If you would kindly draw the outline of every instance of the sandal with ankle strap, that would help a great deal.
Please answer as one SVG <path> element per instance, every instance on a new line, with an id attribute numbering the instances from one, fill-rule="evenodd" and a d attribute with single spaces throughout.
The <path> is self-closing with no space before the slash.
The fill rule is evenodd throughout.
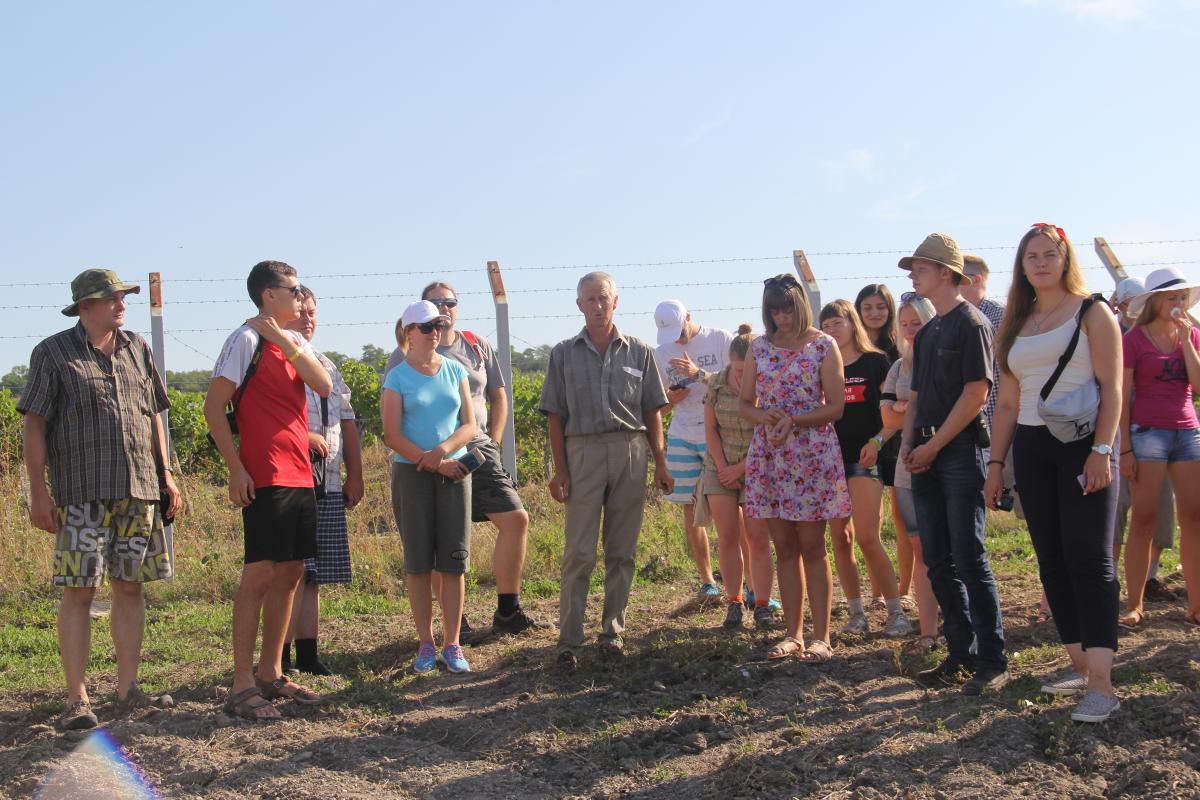
<path id="1" fill-rule="evenodd" d="M 222 707 L 223 712 L 229 716 L 237 717 L 252 721 L 272 721 L 282 719 L 282 715 L 270 702 L 263 697 L 258 687 L 252 687 L 236 693 L 230 693 Z M 256 698 L 262 702 L 256 703 L 250 702 Z M 271 710 L 264 714 L 267 709 Z"/>
<path id="2" fill-rule="evenodd" d="M 805 651 L 805 646 L 803 642 L 795 637 L 787 636 L 773 646 L 767 654 L 768 659 L 775 660 L 785 659 L 793 655 L 801 656 Z"/>

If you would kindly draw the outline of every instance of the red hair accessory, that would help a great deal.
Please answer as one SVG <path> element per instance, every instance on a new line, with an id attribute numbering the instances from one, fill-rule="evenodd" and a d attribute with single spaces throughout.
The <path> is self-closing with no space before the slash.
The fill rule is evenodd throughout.
<path id="1" fill-rule="evenodd" d="M 1034 223 L 1031 227 L 1036 229 L 1039 228 L 1050 228 L 1056 231 L 1062 241 L 1066 241 L 1067 237 L 1064 230 L 1060 227 L 1048 223 L 1040 222 L 1038 223 Z"/>

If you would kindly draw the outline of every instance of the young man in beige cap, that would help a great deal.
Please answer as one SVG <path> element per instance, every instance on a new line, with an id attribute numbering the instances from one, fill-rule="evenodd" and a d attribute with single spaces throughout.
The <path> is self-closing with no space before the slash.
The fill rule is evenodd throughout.
<path id="1" fill-rule="evenodd" d="M 917 680 L 928 686 L 954 682 L 963 670 L 973 674 L 963 687 L 963 694 L 976 695 L 1002 687 L 1009 679 L 998 591 L 984 545 L 985 504 L 982 490 L 985 476 L 978 419 L 993 381 L 992 330 L 988 320 L 960 294 L 959 286 L 972 280 L 964 274 L 962 255 L 955 240 L 943 233 L 929 235 L 911 257 L 901 259 L 898 266 L 910 272 L 914 292 L 932 302 L 937 315 L 920 330 L 913 345 L 912 395 L 906 415 L 901 456 L 911 475 L 922 548 L 933 590 L 941 608 L 949 654 L 938 667 L 921 673 Z"/>
<path id="2" fill-rule="evenodd" d="M 563 669 L 574 670 L 585 637 L 584 620 L 590 575 L 595 567 L 598 538 L 603 530 L 605 578 L 600 647 L 603 656 L 620 658 L 624 653 L 622 635 L 645 504 L 647 465 L 653 458 L 656 484 L 665 495 L 675 486 L 664 456 L 661 412 L 669 404 L 658 373 L 653 349 L 644 341 L 620 332 L 613 321 L 618 299 L 615 282 L 607 273 L 592 272 L 579 279 L 576 303 L 586 322 L 579 334 L 556 345 L 552 351 L 540 400 L 540 410 L 547 416 L 554 471 L 549 487 L 552 497 L 566 506 L 565 543 L 562 561 L 558 663 Z"/>
<path id="3" fill-rule="evenodd" d="M 57 535 L 52 581 L 64 590 L 58 613 L 59 645 L 67 683 L 68 707 L 58 722 L 63 729 L 91 728 L 97 724 L 84 681 L 90 646 L 90 607 L 96 590 L 107 573 L 112 591 L 111 631 L 117 658 L 117 709 L 122 711 L 146 705 L 171 706 L 169 696 L 151 697 L 136 684 L 144 627 L 143 582 L 172 577 L 173 567 L 164 537 L 163 515 L 173 516 L 181 502 L 173 478 L 159 414 L 169 407 L 166 391 L 147 344 L 138 334 L 124 332 L 126 295 L 140 292 L 139 285 L 123 282 L 111 270 L 89 269 L 72 281 L 73 302 L 61 313 L 80 318 L 76 325 L 39 343 L 31 354 L 28 382 L 17 407 L 24 416 L 24 456 L 30 484 L 31 516 L 34 526 Z M 165 495 L 170 506 L 159 508 Z"/>

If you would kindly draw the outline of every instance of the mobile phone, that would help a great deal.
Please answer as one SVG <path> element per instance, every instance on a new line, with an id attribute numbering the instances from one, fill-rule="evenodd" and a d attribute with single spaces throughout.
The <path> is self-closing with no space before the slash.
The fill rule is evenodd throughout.
<path id="1" fill-rule="evenodd" d="M 671 384 L 668 388 L 672 391 L 677 391 L 686 388 L 688 384 L 681 382 Z"/>
<path id="2" fill-rule="evenodd" d="M 1014 507 L 1014 498 L 1011 489 L 1005 489 L 996 504 L 996 509 L 1011 512 Z"/>
<path id="3" fill-rule="evenodd" d="M 1086 475 L 1081 473 L 1081 474 L 1077 476 L 1077 480 L 1082 490 L 1086 491 L 1088 481 Z"/>
<path id="4" fill-rule="evenodd" d="M 468 473 L 474 472 L 484 463 L 485 459 L 480 448 L 474 448 L 457 460 L 466 468 Z"/>

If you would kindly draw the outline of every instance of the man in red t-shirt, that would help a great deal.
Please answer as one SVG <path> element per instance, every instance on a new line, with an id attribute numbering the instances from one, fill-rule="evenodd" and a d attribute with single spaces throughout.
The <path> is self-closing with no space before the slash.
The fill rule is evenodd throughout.
<path id="1" fill-rule="evenodd" d="M 306 384 L 324 398 L 332 390 L 332 381 L 301 334 L 281 327 L 300 315 L 301 292 L 295 269 L 283 262 L 265 261 L 253 266 L 247 281 L 248 293 L 260 312 L 228 337 L 216 364 L 203 409 L 214 441 L 230 471 L 229 499 L 243 510 L 245 561 L 233 612 L 234 677 L 225 712 L 249 719 L 276 719 L 282 717 L 269 701 L 280 697 L 311 705 L 320 702 L 319 695 L 290 681 L 280 670 L 282 646 L 291 612 L 292 595 L 303 574 L 303 559 L 316 556 L 316 506 L 308 444 Z M 240 446 L 235 444 L 225 408 L 233 399 Z M 262 647 L 257 671 L 252 663 L 261 615 Z"/>

